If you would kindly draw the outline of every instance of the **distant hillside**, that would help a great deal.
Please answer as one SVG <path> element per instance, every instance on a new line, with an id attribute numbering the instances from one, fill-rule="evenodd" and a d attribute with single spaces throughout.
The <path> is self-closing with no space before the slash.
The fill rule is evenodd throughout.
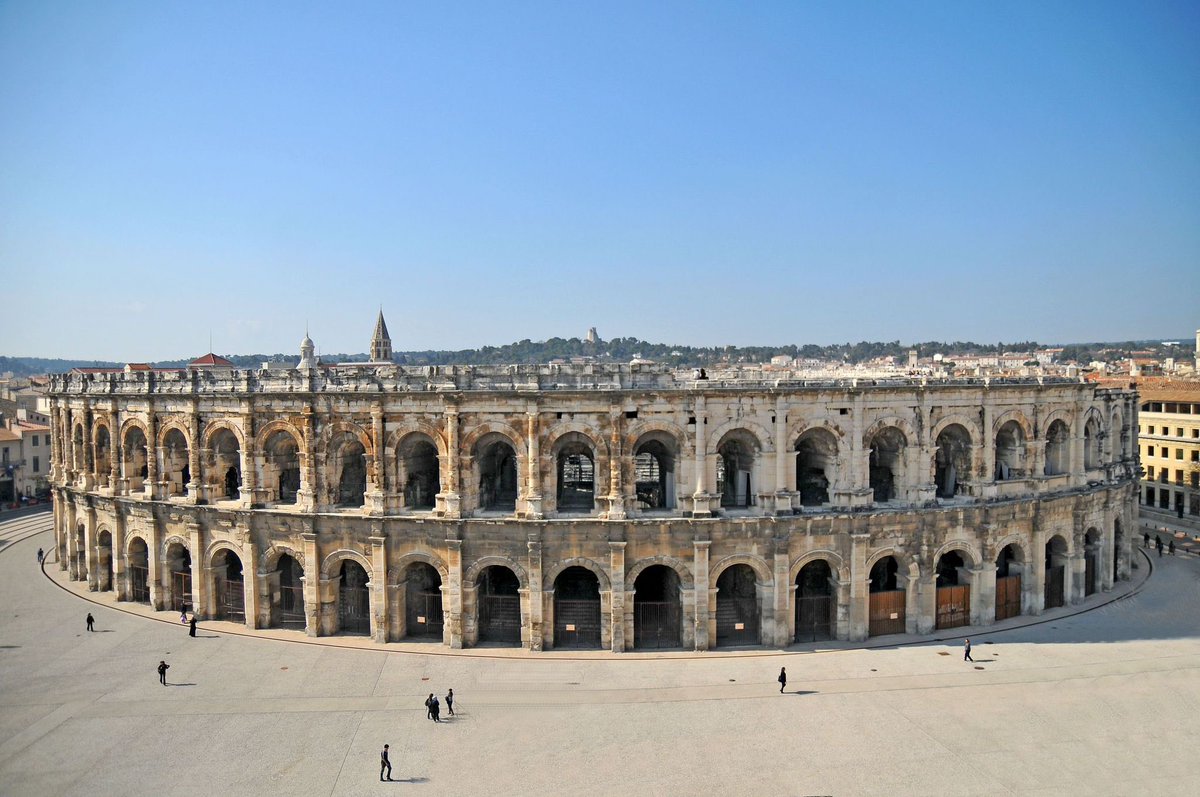
<path id="1" fill-rule="evenodd" d="M 704 366 L 720 362 L 760 363 L 778 355 L 855 364 L 883 356 L 904 357 L 910 349 L 916 349 L 920 358 L 938 354 L 986 354 L 1013 351 L 1032 351 L 1046 346 L 1033 341 L 987 343 L 934 341 L 903 345 L 900 341 L 847 343 L 823 346 L 813 345 L 698 347 L 647 342 L 634 338 L 620 338 L 592 343 L 580 338 L 555 338 L 544 341 L 524 340 L 502 346 L 488 346 L 478 349 L 408 351 L 395 353 L 397 363 L 412 365 L 489 364 L 532 364 L 576 357 L 588 357 L 603 361 L 627 362 L 636 356 L 675 366 Z M 1163 356 L 1193 357 L 1189 336 L 1175 338 L 1107 343 L 1080 343 L 1064 345 L 1059 360 L 1085 363 L 1094 360 L 1115 361 L 1129 356 L 1132 351 L 1158 350 Z M 0 356 L 0 373 L 10 371 L 16 376 L 64 372 L 76 367 L 119 367 L 125 364 L 113 361 L 77 360 Z M 257 367 L 264 361 L 294 362 L 299 358 L 295 353 L 224 355 L 241 368 Z M 368 354 L 322 354 L 324 362 L 351 362 L 368 360 Z M 184 367 L 193 357 L 152 363 L 157 367 Z M 1179 347 L 1161 347 L 1163 339 L 1181 342 Z"/>

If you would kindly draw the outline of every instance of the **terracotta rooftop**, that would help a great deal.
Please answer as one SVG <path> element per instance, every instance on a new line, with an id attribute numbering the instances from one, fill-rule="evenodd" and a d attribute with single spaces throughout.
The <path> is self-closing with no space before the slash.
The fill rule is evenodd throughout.
<path id="1" fill-rule="evenodd" d="M 229 360 L 220 356 L 210 352 L 190 362 L 188 367 L 218 366 L 216 367 L 234 367 L 234 364 Z"/>

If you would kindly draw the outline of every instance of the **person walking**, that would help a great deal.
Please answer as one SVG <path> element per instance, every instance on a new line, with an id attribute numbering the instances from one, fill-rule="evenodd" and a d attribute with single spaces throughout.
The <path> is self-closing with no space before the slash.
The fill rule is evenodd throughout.
<path id="1" fill-rule="evenodd" d="M 187 624 L 188 620 L 186 610 L 186 608 L 181 609 L 181 613 L 180 620 L 181 624 Z"/>
<path id="2" fill-rule="evenodd" d="M 440 703 L 435 694 L 432 699 L 431 710 L 433 722 L 440 722 Z"/>
<path id="3" fill-rule="evenodd" d="M 39 548 L 37 552 L 37 560 L 40 565 L 43 561 L 44 557 L 44 552 L 42 548 Z"/>
<path id="4" fill-rule="evenodd" d="M 196 616 L 193 614 L 189 622 L 189 636 L 195 639 L 196 635 L 196 629 L 197 623 Z"/>
<path id="5" fill-rule="evenodd" d="M 86 623 L 87 631 L 91 632 L 94 631 L 94 619 L 91 613 L 88 613 L 86 617 Z"/>
<path id="6" fill-rule="evenodd" d="M 969 661 L 973 663 L 973 659 L 971 655 L 971 643 L 969 639 L 964 639 L 964 661 Z"/>
<path id="7" fill-rule="evenodd" d="M 1169 542 L 1168 551 L 1170 556 L 1174 556 L 1176 547 L 1174 538 L 1171 538 Z"/>
<path id="8" fill-rule="evenodd" d="M 381 754 L 381 761 L 380 780 L 385 781 L 384 772 L 386 771 L 387 774 L 386 781 L 392 781 L 391 772 L 392 769 L 389 758 L 389 744 L 384 744 Z"/>
<path id="9" fill-rule="evenodd" d="M 160 661 L 157 670 L 159 674 L 161 685 L 167 685 L 166 678 L 166 673 L 170 666 L 164 661 Z"/>
<path id="10" fill-rule="evenodd" d="M 1156 535 L 1156 549 L 1160 558 L 1163 556 L 1164 545 L 1160 535 Z"/>
<path id="11" fill-rule="evenodd" d="M 777 679 L 780 684 L 780 693 L 783 693 L 787 682 L 786 669 L 781 666 L 781 670 Z"/>
<path id="12" fill-rule="evenodd" d="M 1150 545 L 1150 536 L 1148 532 L 1144 532 L 1144 547 L 1149 549 Z"/>
<path id="13" fill-rule="evenodd" d="M 430 693 L 425 702 L 425 705 L 427 709 L 427 718 L 433 720 L 433 708 L 434 694 Z"/>
<path id="14" fill-rule="evenodd" d="M 445 699 L 447 707 L 448 712 L 448 716 L 454 716 L 455 714 L 453 707 L 454 696 L 453 689 L 449 689 Z"/>

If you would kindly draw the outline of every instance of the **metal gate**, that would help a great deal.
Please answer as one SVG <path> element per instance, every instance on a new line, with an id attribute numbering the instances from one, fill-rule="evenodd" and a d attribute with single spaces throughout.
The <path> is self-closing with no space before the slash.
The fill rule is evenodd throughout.
<path id="1" fill-rule="evenodd" d="M 339 590 L 339 631 L 343 634 L 370 634 L 369 600 L 368 589 L 364 587 Z"/>
<path id="2" fill-rule="evenodd" d="M 483 641 L 510 644 L 520 644 L 520 597 L 516 595 L 490 595 L 484 594 L 478 596 L 479 641 Z"/>
<path id="3" fill-rule="evenodd" d="M 280 586 L 280 625 L 284 627 L 293 627 L 306 628 L 303 590 L 303 586 Z"/>
<path id="4" fill-rule="evenodd" d="M 599 599 L 589 600 L 558 599 L 554 600 L 554 647 L 574 647 L 597 648 L 601 645 L 601 605 Z"/>
<path id="5" fill-rule="evenodd" d="M 1020 615 L 1021 611 L 1021 575 L 996 578 L 996 594 L 995 617 L 997 621 Z"/>
<path id="6" fill-rule="evenodd" d="M 635 607 L 635 648 L 673 648 L 681 646 L 681 616 L 680 605 L 676 602 L 637 601 Z"/>
<path id="7" fill-rule="evenodd" d="M 758 609 L 757 601 L 754 597 L 746 596 L 723 598 L 718 593 L 716 617 L 716 645 L 750 645 L 759 644 L 760 640 L 759 636 Z"/>
<path id="8" fill-rule="evenodd" d="M 869 635 L 874 636 L 890 634 L 904 633 L 906 629 L 906 590 L 889 590 L 869 593 Z"/>
<path id="9" fill-rule="evenodd" d="M 969 625 L 970 619 L 970 585 L 965 585 L 937 587 L 936 612 L 936 629 L 946 629 Z"/>
<path id="10" fill-rule="evenodd" d="M 816 595 L 797 597 L 794 641 L 798 643 L 833 639 L 834 615 L 836 605 L 831 595 Z"/>
<path id="11" fill-rule="evenodd" d="M 406 613 L 406 635 L 412 637 L 434 637 L 438 639 L 442 639 L 444 620 L 442 606 L 442 596 L 441 591 L 435 592 L 411 592 L 407 594 Z"/>
<path id="12" fill-rule="evenodd" d="M 231 580 L 219 585 L 217 605 L 220 619 L 245 622 L 244 582 Z"/>
<path id="13" fill-rule="evenodd" d="M 1065 565 L 1061 565 L 1046 568 L 1046 576 L 1044 598 L 1044 605 L 1046 609 L 1062 607 L 1064 605 Z"/>
<path id="14" fill-rule="evenodd" d="M 190 571 L 171 571 L 173 610 L 182 612 L 190 605 L 192 596 L 192 576 Z"/>
<path id="15" fill-rule="evenodd" d="M 150 596 L 148 586 L 148 567 L 128 565 L 129 579 L 129 600 L 142 603 L 150 603 Z"/>
<path id="16" fill-rule="evenodd" d="M 1097 554 L 1093 551 L 1085 554 L 1085 569 L 1084 590 L 1085 596 L 1089 596 L 1096 592 L 1097 558 Z"/>

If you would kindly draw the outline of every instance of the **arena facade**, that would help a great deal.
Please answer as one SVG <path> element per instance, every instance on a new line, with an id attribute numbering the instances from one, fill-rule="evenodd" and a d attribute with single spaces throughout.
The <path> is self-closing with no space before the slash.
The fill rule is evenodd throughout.
<path id="1" fill-rule="evenodd" d="M 93 590 L 115 590 L 117 599 L 319 636 L 361 633 L 382 644 L 424 639 L 455 648 L 484 644 L 629 650 L 789 644 L 973 626 L 1087 600 L 1129 576 L 1138 469 L 1136 392 L 1066 379 L 823 380 L 731 368 L 701 379 L 654 364 L 439 367 L 397 367 L 381 315 L 368 364 L 320 365 L 306 335 L 297 368 L 241 370 L 210 354 L 179 370 L 81 370 L 52 378 L 55 530 L 61 566 Z"/>

